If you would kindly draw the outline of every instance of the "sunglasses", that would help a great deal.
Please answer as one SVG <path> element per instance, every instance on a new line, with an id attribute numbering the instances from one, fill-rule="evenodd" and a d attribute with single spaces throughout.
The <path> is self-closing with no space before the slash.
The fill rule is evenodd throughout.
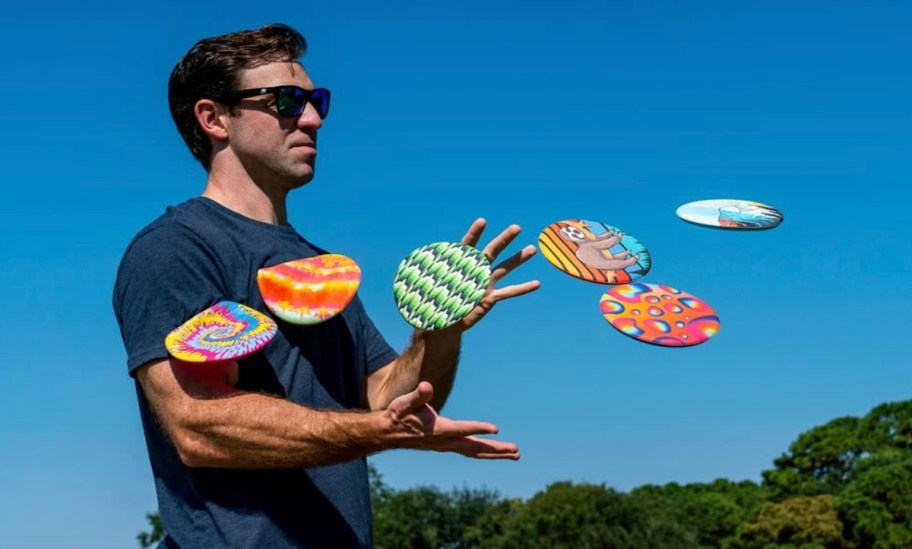
<path id="1" fill-rule="evenodd" d="M 235 102 L 242 99 L 268 94 L 272 94 L 275 98 L 276 106 L 279 115 L 285 117 L 297 117 L 302 114 L 307 103 L 311 103 L 315 108 L 321 119 L 327 119 L 330 103 L 330 90 L 323 88 L 307 90 L 297 86 L 287 85 L 281 86 L 248 89 L 229 92 L 225 98 Z"/>

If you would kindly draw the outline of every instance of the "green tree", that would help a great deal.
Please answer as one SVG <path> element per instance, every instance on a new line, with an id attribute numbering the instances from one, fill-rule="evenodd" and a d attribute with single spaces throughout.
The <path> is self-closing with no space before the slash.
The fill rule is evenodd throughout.
<path id="1" fill-rule="evenodd" d="M 792 547 L 803 549 L 853 549 L 856 545 L 851 541 L 846 539 L 843 533 L 845 528 L 839 517 L 835 495 L 819 495 L 817 496 L 798 496 L 779 502 L 768 502 L 763 505 L 755 522 L 745 525 L 742 536 L 743 546 L 747 549 L 768 549 Z"/>
<path id="2" fill-rule="evenodd" d="M 367 466 L 371 504 L 374 509 L 392 495 L 393 491 L 384 481 L 382 475 L 376 467 L 372 463 L 368 463 Z"/>
<path id="3" fill-rule="evenodd" d="M 464 546 L 462 539 L 465 533 L 489 508 L 498 504 L 502 500 L 496 491 L 484 489 L 457 488 L 445 493 L 435 487 L 420 487 L 398 491 L 391 489 L 383 483 L 382 478 L 374 467 L 369 468 L 374 524 L 374 545 L 379 549 L 391 549 L 408 548 L 419 549 L 458 548 Z"/>
<path id="4" fill-rule="evenodd" d="M 909 452 L 893 450 L 876 454 L 866 459 L 853 480 L 838 497 L 839 511 L 851 534 L 860 547 L 875 549 L 907 549 L 912 546 L 912 457 Z"/>
<path id="5" fill-rule="evenodd" d="M 390 493 L 373 511 L 374 521 L 374 545 L 379 549 L 409 548 L 418 549 L 435 549 L 443 546 L 450 540 L 446 539 L 447 522 L 449 518 L 449 503 L 445 494 L 435 488 L 421 487 L 413 489 Z"/>
<path id="6" fill-rule="evenodd" d="M 672 516 L 676 522 L 693 533 L 699 547 L 712 548 L 725 547 L 736 539 L 742 526 L 755 519 L 766 496 L 764 488 L 750 481 L 733 482 L 723 479 L 718 479 L 711 483 L 697 483 L 682 485 L 672 483 L 661 486 L 648 485 L 634 489 L 630 494 L 632 498 L 643 500 L 644 504 L 665 508 L 652 514 L 664 514 Z"/>
<path id="7" fill-rule="evenodd" d="M 482 516 L 472 525 L 467 528 L 463 535 L 462 541 L 465 548 L 504 549 L 508 547 L 509 530 L 517 520 L 517 516 L 525 505 L 521 498 L 505 499 L 488 508 Z"/>
<path id="8" fill-rule="evenodd" d="M 467 531 L 490 509 L 500 504 L 504 500 L 498 492 L 486 489 L 476 490 L 463 488 L 450 491 L 450 503 L 452 507 L 452 518 L 451 522 L 452 528 L 448 533 L 448 539 L 457 539 L 461 541 L 453 547 L 465 547 L 464 537 Z"/>
<path id="9" fill-rule="evenodd" d="M 147 521 L 151 527 L 151 532 L 140 532 L 137 537 L 141 547 L 146 548 L 151 547 L 151 546 L 164 538 L 165 532 L 162 525 L 160 517 L 158 513 L 147 513 L 146 516 Z"/>
<path id="10" fill-rule="evenodd" d="M 841 417 L 803 433 L 789 447 L 788 452 L 774 460 L 775 469 L 764 471 L 763 477 L 773 499 L 780 500 L 798 495 L 811 496 L 825 494 L 836 494 L 842 489 L 851 477 L 851 473 L 858 460 L 866 455 L 869 438 L 862 436 L 861 421 L 858 417 Z"/>
<path id="11" fill-rule="evenodd" d="M 912 400 L 881 404 L 870 411 L 862 420 L 861 426 L 866 446 L 873 452 L 887 449 L 912 450 Z"/>
<path id="12" fill-rule="evenodd" d="M 651 508 L 647 502 L 638 500 L 600 485 L 583 484 L 575 485 L 569 482 L 559 482 L 550 485 L 523 504 L 514 500 L 492 507 L 466 535 L 466 547 L 493 549 L 511 549 L 516 548 L 547 549 L 659 549 L 666 548 L 685 549 L 698 546 L 692 533 L 662 512 L 662 508 Z"/>
<path id="13" fill-rule="evenodd" d="M 874 408 L 864 418 L 850 417 L 841 417 L 803 433 L 790 446 L 788 452 L 774 460 L 775 469 L 763 471 L 763 477 L 773 499 L 780 500 L 797 495 L 837 494 L 851 481 L 854 472 L 860 461 L 874 453 L 890 450 L 907 450 L 912 452 L 912 400 L 882 404 Z"/>

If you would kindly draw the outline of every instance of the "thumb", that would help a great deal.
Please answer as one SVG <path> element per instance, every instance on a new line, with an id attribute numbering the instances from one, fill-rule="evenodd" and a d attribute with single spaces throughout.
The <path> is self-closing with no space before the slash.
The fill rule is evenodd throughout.
<path id="1" fill-rule="evenodd" d="M 428 381 L 423 381 L 419 383 L 414 392 L 416 392 L 419 396 L 420 404 L 422 405 L 428 403 L 432 399 L 434 392 L 433 386 Z"/>
<path id="2" fill-rule="evenodd" d="M 391 402 L 387 409 L 395 412 L 401 416 L 412 413 L 429 402 L 433 396 L 433 388 L 430 383 L 423 381 L 412 391 L 398 397 Z"/>

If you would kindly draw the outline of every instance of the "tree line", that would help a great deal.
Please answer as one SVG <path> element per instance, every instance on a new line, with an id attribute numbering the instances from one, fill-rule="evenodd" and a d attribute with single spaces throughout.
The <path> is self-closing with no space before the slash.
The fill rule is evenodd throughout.
<path id="1" fill-rule="evenodd" d="M 601 484 L 555 482 L 528 499 L 502 497 L 495 489 L 462 487 L 445 491 L 431 485 L 399 490 L 386 485 L 376 468 L 370 468 L 376 549 L 510 549 L 514 548 L 695 549 L 912 549 L 912 400 L 879 405 L 862 417 L 840 417 L 802 433 L 762 474 L 762 482 L 718 480 L 708 483 L 645 485 L 624 493 Z M 156 513 L 147 515 L 152 531 L 139 534 L 140 546 L 149 547 L 164 535 Z"/>

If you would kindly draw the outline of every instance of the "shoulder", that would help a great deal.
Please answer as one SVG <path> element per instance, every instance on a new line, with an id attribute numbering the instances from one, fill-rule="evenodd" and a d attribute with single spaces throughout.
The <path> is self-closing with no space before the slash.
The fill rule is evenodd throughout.
<path id="1" fill-rule="evenodd" d="M 175 206 L 169 206 L 163 214 L 140 230 L 127 246 L 120 267 L 120 271 L 132 261 L 146 261 L 155 260 L 161 257 L 173 257 L 177 254 L 196 251 L 206 253 L 211 247 L 202 234 L 201 228 L 208 223 L 205 219 L 205 210 L 191 200 Z"/>
<path id="2" fill-rule="evenodd" d="M 115 284 L 115 299 L 122 296 L 132 288 L 143 291 L 159 286 L 203 279 L 220 283 L 221 277 L 217 254 L 214 250 L 211 242 L 204 237 L 198 227 L 205 223 L 195 211 L 192 200 L 176 206 L 169 207 L 164 214 L 140 230 L 127 246 L 118 268 Z"/>
<path id="3" fill-rule="evenodd" d="M 183 234 L 199 233 L 199 226 L 212 222 L 205 219 L 206 215 L 206 209 L 195 198 L 177 205 L 168 206 L 160 216 L 138 231 L 128 247 L 127 252 L 138 242 L 171 235 L 176 236 Z"/>
<path id="4" fill-rule="evenodd" d="M 139 231 L 127 247 L 118 269 L 113 290 L 113 306 L 127 351 L 129 368 L 134 368 L 150 360 L 168 357 L 163 341 L 167 334 L 193 315 L 224 298 L 227 294 L 224 272 L 220 259 L 206 239 L 200 236 L 193 223 L 186 222 L 187 211 L 182 205 L 170 208 L 160 217 Z"/>

